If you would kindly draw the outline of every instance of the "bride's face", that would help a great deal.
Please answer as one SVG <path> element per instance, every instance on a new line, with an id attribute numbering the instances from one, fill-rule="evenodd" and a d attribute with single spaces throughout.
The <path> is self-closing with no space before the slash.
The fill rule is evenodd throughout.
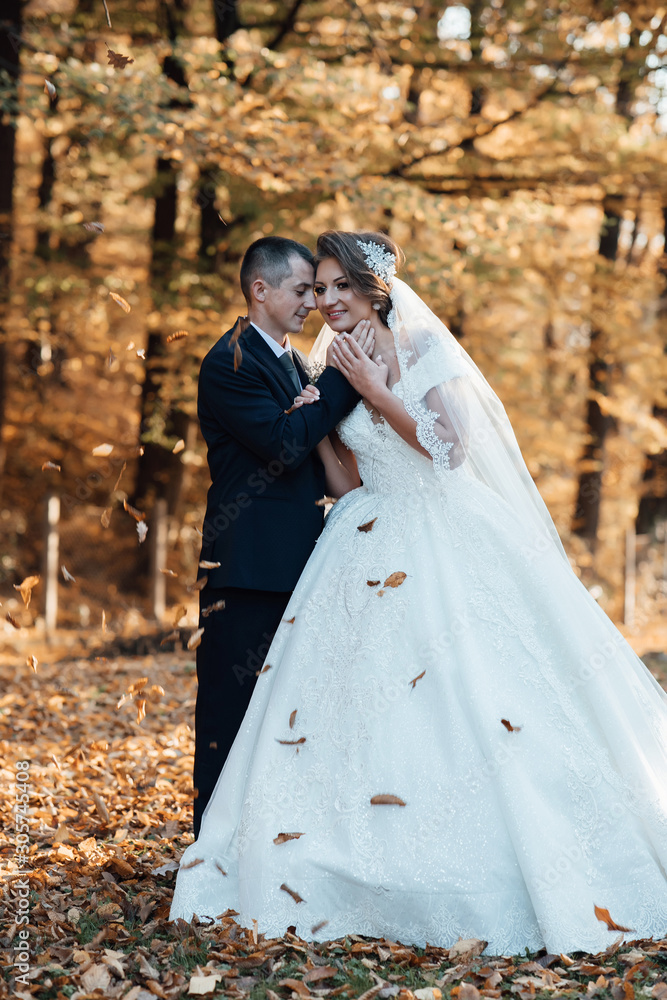
<path id="1" fill-rule="evenodd" d="M 326 323 L 335 331 L 339 333 L 352 331 L 359 321 L 371 319 L 376 315 L 368 299 L 356 293 L 350 286 L 343 268 L 336 258 L 327 258 L 318 265 L 314 289 L 318 309 Z"/>

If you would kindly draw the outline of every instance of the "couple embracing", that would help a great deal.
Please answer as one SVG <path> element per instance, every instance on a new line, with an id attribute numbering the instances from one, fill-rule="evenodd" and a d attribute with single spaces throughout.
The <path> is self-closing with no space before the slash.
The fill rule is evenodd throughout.
<path id="1" fill-rule="evenodd" d="M 201 591 L 202 639 L 197 655 L 195 842 L 184 852 L 170 917 L 214 919 L 231 908 L 241 924 L 278 937 L 291 927 L 304 939 L 331 939 L 351 934 L 448 947 L 460 937 L 485 939 L 490 953 L 600 951 L 610 940 L 595 908 L 605 909 L 638 938 L 667 933 L 667 697 L 573 572 L 525 463 L 500 400 L 458 342 L 415 292 L 395 275 L 404 255 L 385 233 L 330 231 L 319 236 L 316 255 L 292 240 L 268 236 L 249 247 L 240 271 L 250 324 L 225 333 L 202 362 L 198 410 L 211 473 L 201 560 L 208 578 Z M 325 323 L 308 362 L 290 349 L 289 339 L 316 305 Z M 323 527 L 323 496 L 336 498 Z"/>

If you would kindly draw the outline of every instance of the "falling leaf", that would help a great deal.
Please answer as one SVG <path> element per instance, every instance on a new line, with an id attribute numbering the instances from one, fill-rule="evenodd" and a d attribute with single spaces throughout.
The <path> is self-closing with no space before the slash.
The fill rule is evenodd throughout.
<path id="1" fill-rule="evenodd" d="M 134 341 L 130 341 L 125 350 L 128 351 L 135 349 L 135 345 Z"/>
<path id="2" fill-rule="evenodd" d="M 199 592 L 203 590 L 206 585 L 208 581 L 208 574 L 203 575 L 187 588 L 189 592 Z"/>
<path id="3" fill-rule="evenodd" d="M 291 729 L 293 728 L 297 713 L 297 709 L 296 709 L 291 712 L 289 719 L 289 726 Z"/>
<path id="4" fill-rule="evenodd" d="M 627 927 L 622 926 L 616 923 L 611 917 L 608 909 L 598 907 L 597 905 L 594 905 L 594 912 L 597 919 L 607 925 L 608 930 L 622 932 L 632 932 L 632 929 Z"/>
<path id="5" fill-rule="evenodd" d="M 187 613 L 186 606 L 180 605 L 176 609 L 172 623 L 172 627 L 175 628 Z"/>
<path id="6" fill-rule="evenodd" d="M 112 493 L 118 490 L 122 477 L 127 465 L 126 461 L 124 461 L 116 481 L 112 490 Z"/>
<path id="7" fill-rule="evenodd" d="M 139 725 L 144 718 L 146 713 L 146 699 L 142 698 L 136 700 L 137 709 L 137 713 L 136 722 Z"/>
<path id="8" fill-rule="evenodd" d="M 500 719 L 501 722 L 508 732 L 516 732 L 521 731 L 522 726 L 514 726 L 506 719 Z"/>
<path id="9" fill-rule="evenodd" d="M 127 300 L 121 296 L 114 292 L 110 292 L 110 297 L 127 313 L 131 312 L 131 307 Z"/>
<path id="10" fill-rule="evenodd" d="M 374 587 L 379 586 L 380 582 L 380 580 L 367 580 L 367 585 L 370 587 Z"/>
<path id="11" fill-rule="evenodd" d="M 185 443 L 183 439 L 179 439 L 174 446 L 172 450 L 172 454 L 177 454 L 181 452 L 185 447 Z"/>
<path id="12" fill-rule="evenodd" d="M 111 516 L 112 512 L 112 508 L 105 508 L 102 513 L 100 519 L 101 524 L 104 528 L 108 528 L 110 524 Z"/>
<path id="13" fill-rule="evenodd" d="M 301 737 L 296 740 L 276 740 L 282 745 L 300 745 L 306 742 L 306 737 Z"/>
<path id="14" fill-rule="evenodd" d="M 297 892 L 291 889 L 284 883 L 279 888 L 289 894 L 297 904 L 305 901 Z"/>
<path id="15" fill-rule="evenodd" d="M 92 449 L 92 455 L 98 457 L 105 457 L 111 454 L 113 450 L 114 446 L 108 443 L 104 443 L 99 445 Z"/>
<path id="16" fill-rule="evenodd" d="M 370 532 L 373 528 L 373 526 L 377 520 L 377 517 L 357 527 L 357 530 L 361 532 Z"/>
<path id="17" fill-rule="evenodd" d="M 221 599 L 217 601 L 206 607 L 201 610 L 201 616 L 205 618 L 215 611 L 225 609 L 225 599 Z"/>
<path id="18" fill-rule="evenodd" d="M 371 798 L 370 803 L 374 805 L 393 805 L 404 806 L 407 804 L 401 799 L 395 795 L 387 794 L 379 794 L 381 795 L 376 795 Z"/>
<path id="19" fill-rule="evenodd" d="M 51 102 L 55 101 L 57 96 L 57 92 L 56 88 L 53 83 L 49 80 L 45 79 L 44 87 L 44 91 L 48 96 Z"/>
<path id="20" fill-rule="evenodd" d="M 174 641 L 180 639 L 180 633 L 178 630 L 174 630 L 171 632 L 161 640 L 160 645 L 161 646 L 165 645 L 169 642 Z"/>
<path id="21" fill-rule="evenodd" d="M 107 360 L 107 365 L 110 369 L 114 363 L 117 359 L 110 347 L 109 349 Z"/>
<path id="22" fill-rule="evenodd" d="M 53 470 L 61 472 L 61 465 L 57 464 L 50 461 L 45 461 L 41 467 L 41 471 Z"/>
<path id="23" fill-rule="evenodd" d="M 101 625 L 102 630 L 103 634 L 106 633 L 107 629 L 106 618 L 106 614 L 105 610 L 102 610 Z"/>
<path id="24" fill-rule="evenodd" d="M 141 521 L 136 524 L 136 529 L 138 536 L 140 544 L 144 542 L 147 535 L 148 530 L 148 526 L 145 521 Z"/>
<path id="25" fill-rule="evenodd" d="M 27 658 L 26 663 L 32 670 L 36 672 L 38 664 L 38 661 L 34 653 Z"/>
<path id="26" fill-rule="evenodd" d="M 146 360 L 146 352 L 144 348 L 141 348 L 136 350 L 136 356 L 142 360 Z"/>
<path id="27" fill-rule="evenodd" d="M 177 578 L 179 574 L 172 570 L 167 568 L 162 568 L 161 567 L 160 572 L 165 575 L 173 578 Z"/>
<path id="28" fill-rule="evenodd" d="M 281 832 L 273 840 L 274 844 L 279 845 L 288 842 L 288 841 L 298 839 L 305 834 L 301 832 L 291 833 L 287 833 Z"/>
<path id="29" fill-rule="evenodd" d="M 127 512 L 138 521 L 144 521 L 146 516 L 145 513 L 139 510 L 128 503 L 126 499 L 123 502 L 123 506 L 126 512 Z"/>
<path id="30" fill-rule="evenodd" d="M 190 862 L 186 864 L 181 864 L 181 870 L 188 870 L 193 868 L 199 865 L 205 861 L 201 858 L 196 858 Z"/>
<path id="31" fill-rule="evenodd" d="M 268 663 L 266 663 L 261 670 L 261 671 L 256 672 L 256 676 L 258 676 L 265 673 L 269 670 L 271 669 L 272 665 Z"/>
<path id="32" fill-rule="evenodd" d="M 40 575 L 32 575 L 24 579 L 20 585 L 13 585 L 15 589 L 19 591 L 23 600 L 25 607 L 29 607 L 31 600 L 32 589 L 37 585 L 40 579 Z"/>
<path id="33" fill-rule="evenodd" d="M 426 671 L 424 669 L 419 675 L 414 678 L 409 682 L 412 685 L 413 691 L 418 681 L 419 680 L 424 677 Z"/>
<path id="34" fill-rule="evenodd" d="M 287 620 L 282 620 L 285 622 L 283 623 L 292 624 L 295 622 L 295 618 L 293 615 L 293 617 Z"/>
<path id="35" fill-rule="evenodd" d="M 397 588 L 403 583 L 407 576 L 407 574 L 401 571 L 397 571 L 389 575 L 384 582 L 383 587 Z"/>
<path id="36" fill-rule="evenodd" d="M 218 211 L 218 217 L 221 222 L 226 226 L 228 225 L 224 219 L 223 219 L 221 214 Z"/>
<path id="37" fill-rule="evenodd" d="M 99 234 L 104 233 L 105 229 L 104 225 L 97 221 L 92 222 L 87 222 L 83 223 L 83 228 L 90 232 L 94 232 Z"/>
<path id="38" fill-rule="evenodd" d="M 187 645 L 187 650 L 193 650 L 197 648 L 200 644 L 202 636 L 204 632 L 204 627 L 201 627 L 192 632 L 188 640 Z"/>
<path id="39" fill-rule="evenodd" d="M 218 561 L 200 560 L 198 564 L 200 568 L 207 569 L 214 569 L 220 567 L 221 563 Z"/>
<path id="40" fill-rule="evenodd" d="M 166 343 L 171 343 L 189 336 L 188 332 L 184 330 L 180 330 L 170 335 L 166 339 Z"/>
<path id="41" fill-rule="evenodd" d="M 61 567 L 61 571 L 64 578 L 66 582 L 76 582 L 76 578 L 68 571 L 64 564 Z"/>
<path id="42" fill-rule="evenodd" d="M 329 921 L 328 920 L 324 920 L 316 924 L 311 927 L 311 934 L 315 935 L 315 934 L 328 925 Z"/>
<path id="43" fill-rule="evenodd" d="M 334 504 L 338 501 L 334 498 L 329 496 L 324 496 L 324 497 L 315 501 L 315 505 L 319 507 L 323 507 Z"/>
<path id="44" fill-rule="evenodd" d="M 124 69 L 129 64 L 133 63 L 134 59 L 114 51 L 107 46 L 107 50 L 108 64 L 117 69 Z"/>

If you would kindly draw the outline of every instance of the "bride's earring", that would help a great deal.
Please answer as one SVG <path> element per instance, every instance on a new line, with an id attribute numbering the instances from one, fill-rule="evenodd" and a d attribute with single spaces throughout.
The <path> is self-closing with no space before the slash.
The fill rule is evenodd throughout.
<path id="1" fill-rule="evenodd" d="M 381 307 L 379 303 L 373 303 L 373 306 L 372 306 L 374 310 L 379 311 Z"/>

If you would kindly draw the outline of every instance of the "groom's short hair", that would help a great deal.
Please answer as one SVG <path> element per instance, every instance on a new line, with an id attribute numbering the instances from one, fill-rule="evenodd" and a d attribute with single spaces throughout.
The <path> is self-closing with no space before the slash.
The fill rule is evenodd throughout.
<path id="1" fill-rule="evenodd" d="M 247 303 L 251 301 L 250 291 L 252 283 L 260 276 L 272 287 L 277 289 L 292 272 L 290 258 L 298 255 L 312 265 L 314 265 L 314 255 L 305 245 L 291 239 L 275 236 L 267 236 L 259 239 L 251 244 L 246 251 L 241 264 L 240 277 L 241 288 Z"/>

